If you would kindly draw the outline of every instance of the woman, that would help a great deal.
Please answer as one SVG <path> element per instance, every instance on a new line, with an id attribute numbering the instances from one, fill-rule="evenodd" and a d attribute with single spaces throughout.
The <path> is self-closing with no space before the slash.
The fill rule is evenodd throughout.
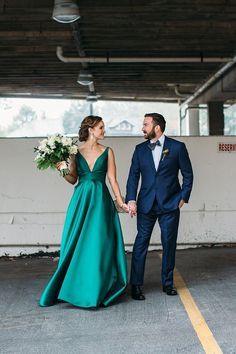
<path id="1" fill-rule="evenodd" d="M 92 307 L 107 306 L 123 292 L 127 284 L 127 269 L 121 228 L 118 215 L 105 182 L 106 174 L 118 204 L 126 213 L 129 209 L 123 201 L 116 178 L 116 169 L 114 155 L 112 149 L 99 144 L 98 140 L 103 139 L 105 130 L 102 118 L 95 116 L 88 116 L 82 122 L 79 132 L 79 140 L 84 142 L 75 158 L 71 161 L 69 174 L 64 177 L 69 183 L 74 184 L 79 180 L 76 186 L 68 208 L 62 238 L 59 263 L 56 271 L 49 282 L 40 299 L 40 306 L 50 306 L 61 300 L 77 306 L 87 308 Z M 63 162 L 58 162 L 57 166 L 58 170 Z"/>

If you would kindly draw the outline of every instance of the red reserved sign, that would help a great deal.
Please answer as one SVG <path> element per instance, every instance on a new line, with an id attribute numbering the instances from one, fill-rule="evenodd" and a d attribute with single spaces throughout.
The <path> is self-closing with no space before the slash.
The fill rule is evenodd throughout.
<path id="1" fill-rule="evenodd" d="M 236 143 L 218 143 L 218 152 L 236 152 Z"/>

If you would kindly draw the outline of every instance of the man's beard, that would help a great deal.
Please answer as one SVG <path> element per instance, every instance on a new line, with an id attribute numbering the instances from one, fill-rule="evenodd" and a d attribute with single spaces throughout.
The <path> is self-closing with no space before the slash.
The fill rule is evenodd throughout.
<path id="1" fill-rule="evenodd" d="M 155 127 L 153 127 L 151 131 L 148 133 L 147 134 L 144 130 L 143 133 L 147 135 L 144 136 L 145 139 L 151 140 L 155 138 L 156 138 Z"/>

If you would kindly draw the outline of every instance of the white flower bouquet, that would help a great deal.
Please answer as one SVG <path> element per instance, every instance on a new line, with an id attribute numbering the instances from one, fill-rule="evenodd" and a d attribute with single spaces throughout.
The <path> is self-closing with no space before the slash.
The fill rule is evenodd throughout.
<path id="1" fill-rule="evenodd" d="M 75 155 L 78 151 L 78 146 L 74 144 L 72 138 L 65 137 L 59 134 L 54 135 L 40 141 L 38 146 L 33 149 L 37 154 L 35 158 L 35 161 L 38 169 L 43 170 L 49 168 L 49 167 L 55 169 L 57 163 L 61 161 L 66 161 L 60 168 L 60 175 L 63 177 L 69 173 L 68 164 L 68 160 L 70 155 Z"/>

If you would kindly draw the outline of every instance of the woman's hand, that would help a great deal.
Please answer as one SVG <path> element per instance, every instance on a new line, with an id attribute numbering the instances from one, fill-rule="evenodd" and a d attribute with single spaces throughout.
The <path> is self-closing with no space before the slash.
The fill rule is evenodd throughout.
<path id="1" fill-rule="evenodd" d="M 76 168 L 76 164 L 74 158 L 69 158 L 71 159 L 67 162 L 68 161 L 60 161 L 55 164 L 56 169 L 59 171 L 61 176 L 69 183 L 74 185 L 77 181 L 78 178 Z"/>
<path id="2" fill-rule="evenodd" d="M 122 210 L 126 213 L 130 212 L 129 211 L 129 208 L 127 204 L 125 203 L 124 202 L 121 206 Z"/>
<path id="3" fill-rule="evenodd" d="M 56 166 L 57 170 L 59 171 L 64 168 L 68 168 L 67 163 L 66 161 L 61 161 L 57 162 L 55 166 Z"/>

